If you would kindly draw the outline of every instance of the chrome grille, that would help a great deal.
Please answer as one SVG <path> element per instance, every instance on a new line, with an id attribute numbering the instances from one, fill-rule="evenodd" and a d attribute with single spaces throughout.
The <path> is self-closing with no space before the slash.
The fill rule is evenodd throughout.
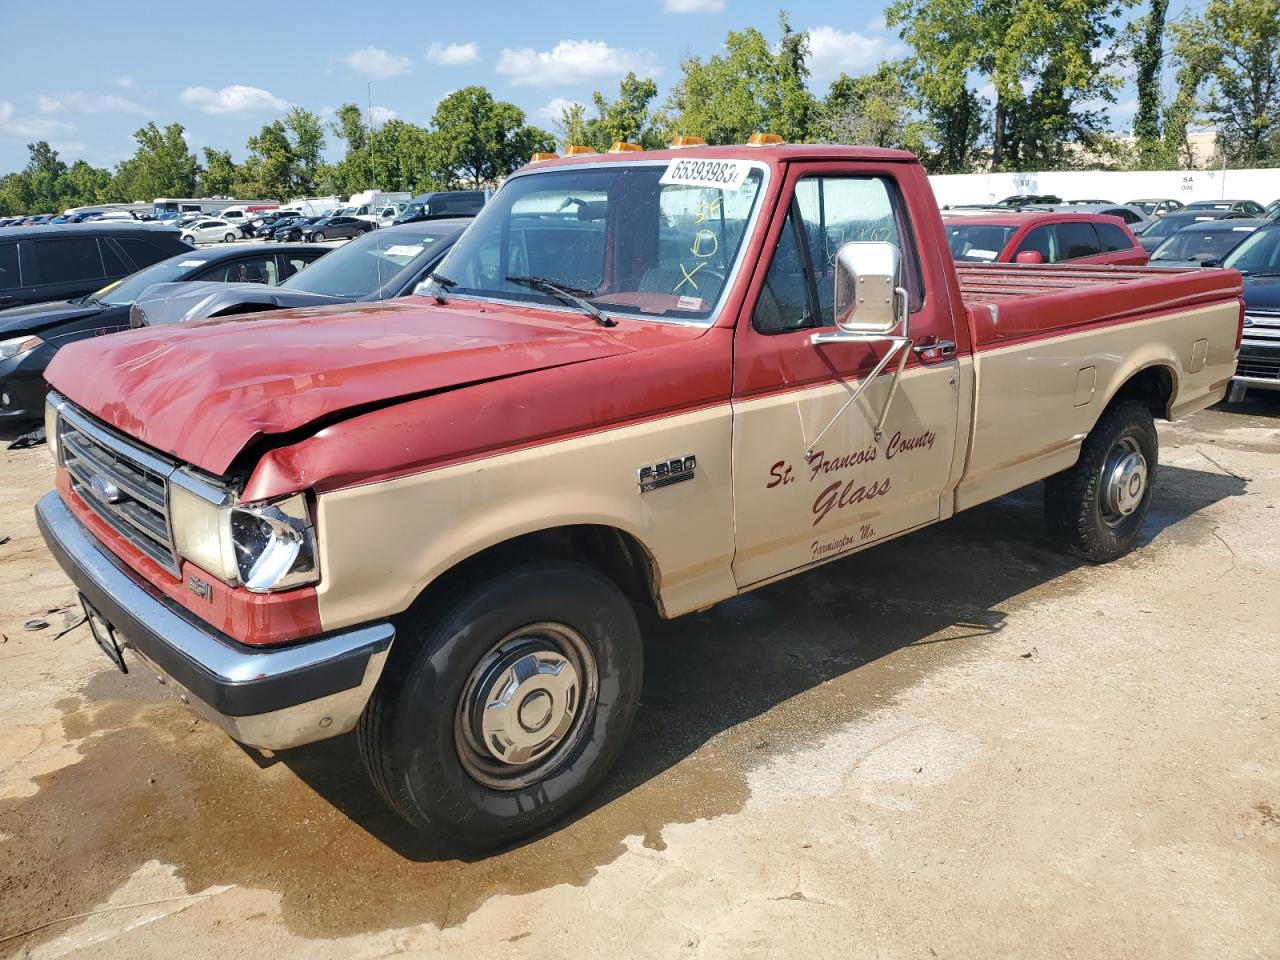
<path id="1" fill-rule="evenodd" d="M 1240 376 L 1246 376 L 1275 379 L 1280 379 L 1280 352 L 1271 352 L 1247 353 L 1242 351 L 1238 359 L 1236 374 Z"/>
<path id="2" fill-rule="evenodd" d="M 70 474 L 72 488 L 89 507 L 118 533 L 174 576 L 180 575 L 168 517 L 168 481 L 177 464 L 147 450 L 94 420 L 64 400 L 59 404 L 58 441 L 61 461 Z"/>

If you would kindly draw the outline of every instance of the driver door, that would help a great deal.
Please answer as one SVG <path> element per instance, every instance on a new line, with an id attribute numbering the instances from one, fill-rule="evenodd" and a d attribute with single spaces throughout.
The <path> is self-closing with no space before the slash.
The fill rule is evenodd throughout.
<path id="1" fill-rule="evenodd" d="M 951 476 L 958 421 L 958 367 L 953 316 L 942 276 L 924 270 L 894 166 L 858 168 L 854 175 L 849 164 L 814 164 L 791 169 L 785 194 L 790 202 L 777 208 L 765 248 L 769 266 L 753 278 L 749 312 L 738 319 L 733 392 L 733 480 L 736 524 L 734 576 L 741 589 L 892 537 L 939 519 Z M 812 338 L 817 331 L 833 332 L 835 251 L 846 241 L 893 241 L 902 254 L 913 345 L 879 438 L 874 429 L 888 398 L 896 357 L 851 406 L 841 410 L 890 345 L 853 340 L 815 345 Z"/>

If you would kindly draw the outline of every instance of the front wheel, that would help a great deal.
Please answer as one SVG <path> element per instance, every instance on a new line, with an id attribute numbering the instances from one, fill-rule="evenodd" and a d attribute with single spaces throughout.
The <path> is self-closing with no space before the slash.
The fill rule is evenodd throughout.
<path id="1" fill-rule="evenodd" d="M 188 245 L 195 246 L 196 241 L 192 235 L 186 235 L 182 237 L 183 242 L 187 243 Z"/>
<path id="2" fill-rule="evenodd" d="M 1144 404 L 1136 401 L 1121 401 L 1106 411 L 1082 444 L 1080 458 L 1073 467 L 1048 479 L 1045 485 L 1045 513 L 1050 532 L 1072 550 L 1094 563 L 1104 563 L 1118 558 L 1133 549 L 1148 512 L 1158 464 L 1158 439 L 1152 414 Z"/>
<path id="3" fill-rule="evenodd" d="M 588 797 L 617 758 L 638 706 L 642 672 L 640 632 L 630 605 L 618 587 L 594 569 L 575 562 L 555 561 L 516 567 L 460 594 L 431 620 L 404 631 L 359 725 L 359 749 L 370 777 L 391 807 L 416 828 L 440 833 L 471 848 L 497 848 L 538 831 L 565 817 Z"/>
<path id="4" fill-rule="evenodd" d="M 316 242 L 324 242 L 326 238 L 324 233 L 320 232 L 313 235 L 313 240 Z"/>

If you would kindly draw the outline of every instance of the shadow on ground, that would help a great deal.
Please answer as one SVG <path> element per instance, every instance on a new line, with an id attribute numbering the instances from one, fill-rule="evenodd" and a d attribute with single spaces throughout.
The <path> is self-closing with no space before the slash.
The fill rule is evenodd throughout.
<path id="1" fill-rule="evenodd" d="M 900 690 L 1004 628 L 1006 603 L 1032 589 L 1068 592 L 1080 562 L 1058 551 L 1044 533 L 1038 485 L 918 533 L 676 621 L 647 623 L 646 694 L 624 758 L 590 805 L 559 830 L 510 851 L 471 862 L 406 830 L 383 806 L 363 777 L 351 736 L 292 753 L 264 766 L 177 704 L 155 702 L 144 679 L 102 672 L 80 696 L 63 703 L 65 736 L 81 741 L 79 763 L 37 779 L 37 794 L 0 801 L 0 902 L 0 934 L 98 905 L 148 859 L 172 864 L 191 892 L 217 884 L 236 884 L 277 893 L 285 922 L 301 935 L 333 936 L 429 921 L 441 926 L 459 923 L 490 896 L 586 882 L 598 867 L 618 857 L 631 834 L 661 848 L 664 826 L 739 811 L 748 796 L 746 775 L 755 765 L 891 703 Z M 1195 515 L 1217 501 L 1244 493 L 1244 482 L 1219 472 L 1163 467 L 1147 542 L 1178 523 L 1180 536 L 1211 536 L 1209 524 Z"/>

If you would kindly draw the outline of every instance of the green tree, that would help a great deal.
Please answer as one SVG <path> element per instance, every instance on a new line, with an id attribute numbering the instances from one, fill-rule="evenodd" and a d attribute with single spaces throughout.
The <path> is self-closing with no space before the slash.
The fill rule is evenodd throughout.
<path id="1" fill-rule="evenodd" d="M 1139 165 L 1149 168 L 1161 165 L 1166 160 L 1160 120 L 1162 109 L 1161 78 L 1168 0 L 1149 0 L 1148 11 L 1133 24 L 1132 57 L 1136 72 L 1135 80 L 1138 104 L 1133 130 L 1137 148 Z"/>
<path id="2" fill-rule="evenodd" d="M 233 188 L 234 193 L 254 198 L 288 200 L 293 187 L 295 159 L 285 126 L 281 121 L 277 120 L 263 126 L 258 134 L 249 138 L 247 144 L 249 155 L 241 166 L 241 175 Z"/>
<path id="3" fill-rule="evenodd" d="M 290 148 L 293 156 L 292 179 L 289 192 L 305 196 L 316 192 L 326 144 L 323 123 L 318 115 L 299 107 L 292 107 L 285 119 L 284 124 L 290 135 Z"/>
<path id="4" fill-rule="evenodd" d="M 886 11 L 886 19 L 914 49 L 912 64 L 923 97 L 935 110 L 970 104 L 968 82 L 973 73 L 989 81 L 996 95 L 991 126 L 991 164 L 998 169 L 1062 161 L 1061 144 L 1067 140 L 1087 140 L 1096 135 L 1101 122 L 1101 113 L 1082 108 L 1090 100 L 1112 101 L 1119 79 L 1096 56 L 1116 34 L 1115 17 L 1134 0 L 1072 0 L 1066 4 L 1045 0 L 897 0 Z"/>
<path id="5" fill-rule="evenodd" d="M 146 200 L 164 196 L 194 196 L 198 181 L 199 163 L 187 147 L 182 124 L 173 122 L 161 130 L 152 121 L 147 126 L 135 132 L 134 137 L 138 144 L 135 154 L 117 166 L 116 175 L 117 194 L 132 200 Z"/>
<path id="6" fill-rule="evenodd" d="M 1221 147 L 1230 163 L 1246 166 L 1263 166 L 1277 158 L 1274 148 L 1276 134 L 1280 132 L 1280 0 L 1210 0 L 1202 15 L 1173 23 L 1174 59 L 1179 66 L 1179 95 L 1174 104 L 1186 115 L 1189 102 L 1203 86 L 1206 95 L 1196 103 L 1197 114 L 1218 128 Z"/>
<path id="7" fill-rule="evenodd" d="M 77 160 L 68 169 L 60 184 L 60 190 L 64 207 L 81 206 L 110 201 L 112 197 L 112 177 L 110 171 L 96 167 L 83 160 Z"/>
<path id="8" fill-rule="evenodd" d="M 203 150 L 204 163 L 200 178 L 199 193 L 203 196 L 232 196 L 235 185 L 242 179 L 242 173 L 238 165 L 233 162 L 230 150 L 221 151 L 206 146 Z"/>
<path id="9" fill-rule="evenodd" d="M 525 163 L 534 152 L 554 149 L 555 137 L 546 131 L 527 125 L 525 114 L 513 104 L 495 100 L 484 87 L 470 86 L 449 94 L 439 104 L 433 119 L 434 131 L 438 138 L 440 160 L 451 184 L 464 183 L 476 188 L 496 181 Z"/>
<path id="10" fill-rule="evenodd" d="M 369 147 L 369 133 L 362 110 L 352 102 L 340 106 L 330 126 L 331 133 L 346 144 L 345 157 L 327 173 L 326 184 L 333 192 L 344 195 L 356 192 L 373 186 L 372 156 Z"/>
<path id="11" fill-rule="evenodd" d="M 594 116 L 587 118 L 585 108 L 580 104 L 572 104 L 562 114 L 560 125 L 565 134 L 564 143 L 586 145 L 602 152 L 619 140 L 639 145 L 646 149 L 653 149 L 664 145 L 664 139 L 657 126 L 659 119 L 649 106 L 657 96 L 657 85 L 652 79 L 639 79 L 634 72 L 629 72 L 620 83 L 618 97 L 612 101 L 599 91 L 593 93 Z"/>
<path id="12" fill-rule="evenodd" d="M 816 102 L 807 88 L 808 34 L 793 32 L 784 12 L 779 18 L 782 37 L 775 51 L 760 32 L 753 28 L 727 34 L 724 55 L 716 54 L 705 61 L 693 56 L 681 63 L 682 77 L 669 96 L 667 124 L 672 133 L 702 137 L 712 144 L 743 143 L 754 132 L 766 131 L 778 134 L 791 143 L 808 141 Z"/>
<path id="13" fill-rule="evenodd" d="M 937 136 L 932 125 L 917 115 L 905 68 L 902 63 L 881 63 L 874 73 L 852 78 L 844 74 L 834 81 L 816 113 L 815 129 L 819 139 L 829 142 L 910 150 L 923 158 L 928 154 L 930 141 Z"/>

